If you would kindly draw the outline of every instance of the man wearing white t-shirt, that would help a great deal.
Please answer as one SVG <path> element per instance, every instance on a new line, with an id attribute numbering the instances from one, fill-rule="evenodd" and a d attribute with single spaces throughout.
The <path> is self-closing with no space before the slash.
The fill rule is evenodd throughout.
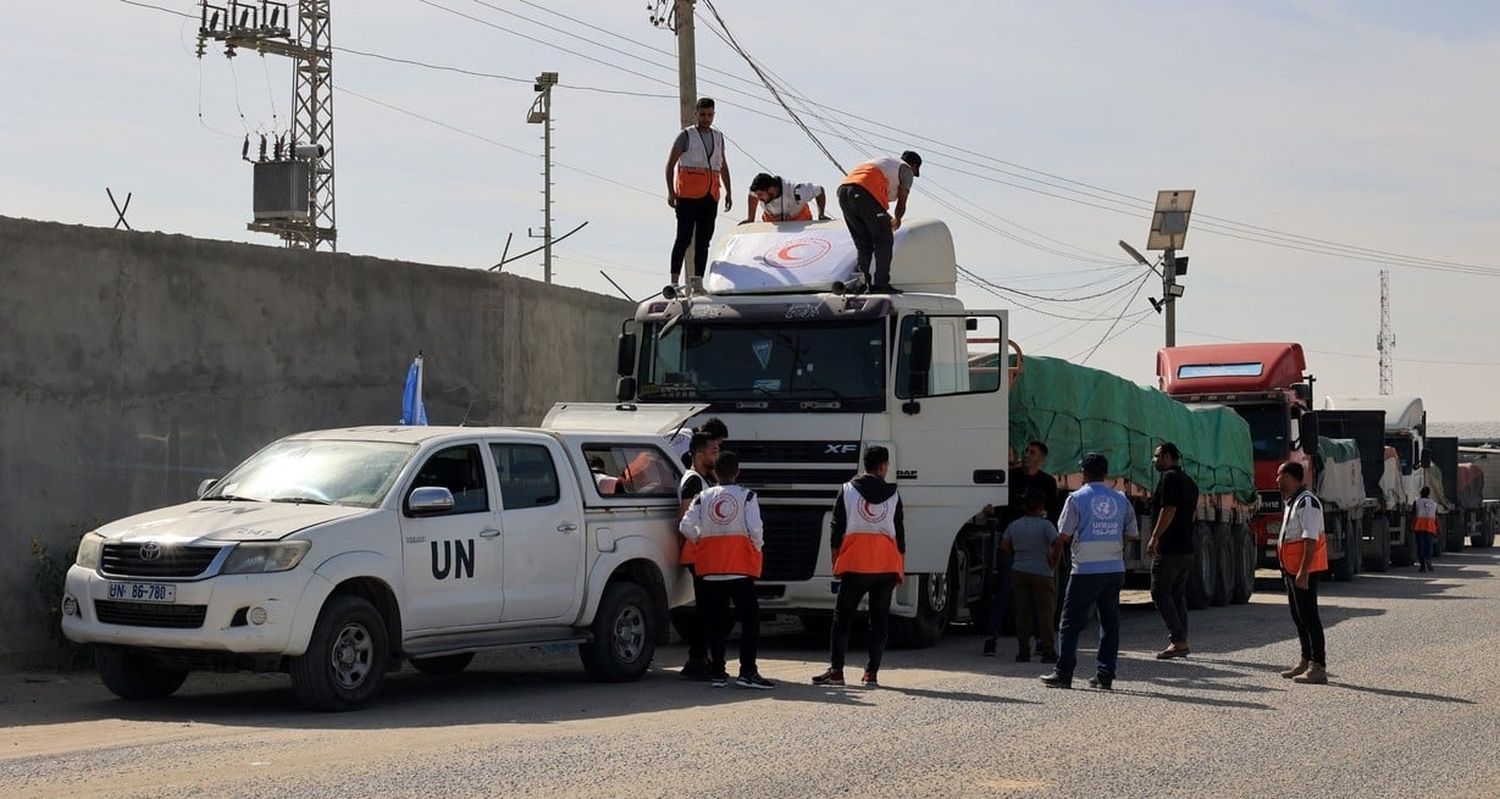
<path id="1" fill-rule="evenodd" d="M 1329 569 L 1321 502 L 1305 485 L 1305 469 L 1300 463 L 1286 462 L 1278 469 L 1278 481 L 1285 507 L 1278 547 L 1278 553 L 1292 616 L 1297 629 L 1301 648 L 1300 663 L 1280 675 L 1301 684 L 1327 684 L 1324 629 L 1318 612 L 1317 587 L 1319 575 Z"/>

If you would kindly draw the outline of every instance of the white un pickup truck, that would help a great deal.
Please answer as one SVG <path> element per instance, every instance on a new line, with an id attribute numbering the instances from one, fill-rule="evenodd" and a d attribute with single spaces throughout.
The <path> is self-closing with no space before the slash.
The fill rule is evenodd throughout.
<path id="1" fill-rule="evenodd" d="M 600 681 L 639 679 L 667 634 L 668 608 L 689 599 L 690 585 L 678 563 L 676 484 L 681 470 L 660 436 L 703 407 L 650 408 L 630 419 L 632 432 L 621 433 L 621 414 L 611 406 L 559 405 L 540 428 L 367 427 L 296 434 L 270 444 L 221 479 L 203 482 L 198 500 L 122 519 L 85 535 L 66 581 L 62 627 L 68 639 L 95 644 L 99 671 L 109 690 L 129 700 L 169 696 L 193 669 L 286 670 L 301 704 L 319 710 L 350 710 L 371 701 L 404 658 L 423 673 L 453 673 L 465 668 L 479 649 L 577 643 L 585 671 Z"/>

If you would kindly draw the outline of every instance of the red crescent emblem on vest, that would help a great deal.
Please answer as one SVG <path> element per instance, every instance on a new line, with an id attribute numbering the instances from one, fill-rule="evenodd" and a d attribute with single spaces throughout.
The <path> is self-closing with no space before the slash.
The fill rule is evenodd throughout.
<path id="1" fill-rule="evenodd" d="M 878 524 L 882 522 L 887 518 L 889 511 L 886 504 L 874 505 L 865 499 L 861 498 L 856 505 L 858 513 L 868 522 L 872 524 Z"/>
<path id="2" fill-rule="evenodd" d="M 761 258 L 770 265 L 782 268 L 800 268 L 811 264 L 823 258 L 832 250 L 832 244 L 825 239 L 808 237 L 796 239 L 767 251 Z"/>
<path id="3" fill-rule="evenodd" d="M 738 502 L 732 495 L 722 494 L 709 506 L 710 515 L 714 522 L 721 524 L 727 524 L 735 519 L 738 514 Z"/>

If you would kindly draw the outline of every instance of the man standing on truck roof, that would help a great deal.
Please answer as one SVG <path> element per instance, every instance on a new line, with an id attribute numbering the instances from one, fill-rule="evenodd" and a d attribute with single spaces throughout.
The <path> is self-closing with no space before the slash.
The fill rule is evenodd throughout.
<path id="1" fill-rule="evenodd" d="M 863 457 L 864 473 L 844 485 L 834 505 L 830 530 L 830 551 L 834 553 L 833 572 L 840 580 L 831 636 L 831 664 L 828 670 L 812 679 L 815 685 L 841 686 L 845 684 L 843 672 L 852 618 L 865 595 L 869 597 L 868 661 L 861 683 L 866 688 L 878 688 L 878 675 L 888 634 L 890 607 L 894 591 L 903 580 L 905 543 L 904 510 L 896 486 L 888 481 L 890 458 L 888 448 L 879 445 L 868 447 Z"/>
<path id="2" fill-rule="evenodd" d="M 725 152 L 725 138 L 721 132 L 712 127 L 715 116 L 715 102 L 705 97 L 698 100 L 696 106 L 697 125 L 682 130 L 675 140 L 666 163 L 667 203 L 675 210 L 677 225 L 670 266 L 672 285 L 678 285 L 681 265 L 690 241 L 694 247 L 694 276 L 701 279 L 707 266 L 709 246 L 714 232 L 718 201 L 722 193 L 726 213 L 732 208 L 731 179 Z"/>
<path id="3" fill-rule="evenodd" d="M 1124 541 L 1139 538 L 1135 511 L 1127 496 L 1104 483 L 1108 470 L 1108 460 L 1101 453 L 1089 452 L 1078 461 L 1086 484 L 1065 499 L 1059 523 L 1060 541 L 1072 541 L 1072 570 L 1064 602 L 1057 664 L 1053 672 L 1041 678 L 1044 686 L 1069 689 L 1075 667 L 1078 639 L 1084 624 L 1096 610 L 1100 623 L 1100 638 L 1097 654 L 1097 674 L 1088 681 L 1091 687 L 1110 690 L 1116 674 L 1119 643 L 1119 597 L 1124 581 Z"/>
<path id="4" fill-rule="evenodd" d="M 1009 468 L 1008 480 L 1009 500 L 1006 510 L 1000 520 L 1000 529 L 1005 529 L 1010 523 L 1026 514 L 1022 500 L 1029 492 L 1036 491 L 1042 495 L 1045 511 L 1044 517 L 1055 524 L 1059 507 L 1057 482 L 1055 477 L 1043 470 L 1050 450 L 1043 441 L 1031 441 L 1025 446 L 1020 466 Z M 990 603 L 991 611 L 987 620 L 987 635 L 982 651 L 983 656 L 995 656 L 1002 619 L 1007 609 L 1012 590 L 1002 559 L 996 556 L 990 582 Z M 1055 640 L 1056 615 L 1043 619 L 1038 617 L 1033 628 L 1036 632 L 1038 650 L 1043 648 L 1043 637 Z M 1052 649 L 1050 642 L 1043 651 Z"/>
<path id="5" fill-rule="evenodd" d="M 819 222 L 831 219 L 826 214 L 827 197 L 822 186 L 810 183 L 794 184 L 778 176 L 773 176 L 767 173 L 758 173 L 751 182 L 746 217 L 740 224 L 755 222 L 755 213 L 758 206 L 763 206 L 762 222 L 809 221 L 813 219 L 810 204 L 816 202 Z"/>
<path id="6" fill-rule="evenodd" d="M 1195 482 L 1181 467 L 1182 453 L 1174 443 L 1164 442 L 1155 448 L 1152 461 L 1160 476 L 1152 497 L 1152 508 L 1156 521 L 1147 544 L 1147 555 L 1152 558 L 1151 587 L 1153 601 L 1169 632 L 1169 645 L 1155 656 L 1162 660 L 1187 656 L 1190 651 L 1187 638 L 1188 630 L 1187 586 L 1194 564 L 1193 533 L 1199 490 Z"/>
<path id="7" fill-rule="evenodd" d="M 1278 481 L 1285 507 L 1278 547 L 1278 554 L 1293 620 L 1296 626 L 1301 647 L 1301 659 L 1299 664 L 1281 673 L 1282 677 L 1306 684 L 1327 684 L 1324 629 L 1318 613 L 1317 585 L 1320 574 L 1329 570 L 1321 502 L 1305 485 L 1305 470 L 1300 463 L 1286 462 L 1278 468 Z"/>
<path id="8" fill-rule="evenodd" d="M 838 191 L 839 205 L 856 248 L 858 268 L 869 291 L 891 292 L 891 265 L 893 254 L 893 234 L 901 225 L 913 180 L 920 175 L 922 157 L 914 151 L 905 151 L 899 158 L 884 156 L 862 163 L 848 173 Z M 888 211 L 893 200 L 896 204 L 894 216 Z M 874 263 L 873 276 L 871 272 L 872 259 Z"/>
<path id="9" fill-rule="evenodd" d="M 684 537 L 681 543 L 679 561 L 692 575 L 695 604 L 676 607 L 671 612 L 674 623 L 683 636 L 689 648 L 688 658 L 680 672 L 682 679 L 707 680 L 711 677 L 708 655 L 708 633 L 701 609 L 696 604 L 703 595 L 701 580 L 695 567 L 696 544 Z M 695 432 L 691 438 L 690 449 L 691 463 L 678 485 L 678 524 L 682 520 L 692 502 L 707 488 L 713 484 L 713 467 L 719 453 L 719 441 L 705 432 Z"/>
<path id="10" fill-rule="evenodd" d="M 725 655 L 727 637 L 734 620 L 729 613 L 732 602 L 741 626 L 740 651 L 740 671 L 734 685 L 745 688 L 770 689 L 775 685 L 759 675 L 757 664 L 759 629 L 759 607 L 755 584 L 762 571 L 763 524 L 755 493 L 736 484 L 740 463 L 733 451 L 721 451 L 713 468 L 720 484 L 705 489 L 690 505 L 679 526 L 681 532 L 696 544 L 695 567 L 702 580 L 697 600 L 709 627 L 711 686 L 722 687 L 728 683 Z"/>
<path id="11" fill-rule="evenodd" d="M 1438 518 L 1439 507 L 1436 501 L 1431 498 L 1431 488 L 1424 486 L 1420 492 L 1420 496 L 1414 503 L 1414 518 L 1413 531 L 1417 538 L 1419 561 L 1419 572 L 1429 572 L 1433 570 L 1431 561 L 1435 551 L 1439 533 Z"/>

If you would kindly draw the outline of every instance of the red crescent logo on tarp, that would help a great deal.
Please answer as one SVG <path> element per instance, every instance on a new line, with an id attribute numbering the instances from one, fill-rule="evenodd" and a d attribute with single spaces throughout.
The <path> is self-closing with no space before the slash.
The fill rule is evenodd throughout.
<path id="1" fill-rule="evenodd" d="M 889 512 L 888 507 L 883 503 L 879 505 L 874 505 L 862 498 L 857 504 L 857 509 L 860 515 L 868 522 L 872 524 L 878 524 L 882 522 L 886 519 Z"/>
<path id="2" fill-rule="evenodd" d="M 737 517 L 739 509 L 737 500 L 731 494 L 722 494 L 709 506 L 710 514 L 714 522 L 722 525 L 730 523 Z"/>
<path id="3" fill-rule="evenodd" d="M 768 264 L 783 268 L 800 268 L 811 264 L 823 258 L 832 250 L 832 245 L 827 239 L 807 237 L 793 240 L 767 250 L 762 257 Z"/>

